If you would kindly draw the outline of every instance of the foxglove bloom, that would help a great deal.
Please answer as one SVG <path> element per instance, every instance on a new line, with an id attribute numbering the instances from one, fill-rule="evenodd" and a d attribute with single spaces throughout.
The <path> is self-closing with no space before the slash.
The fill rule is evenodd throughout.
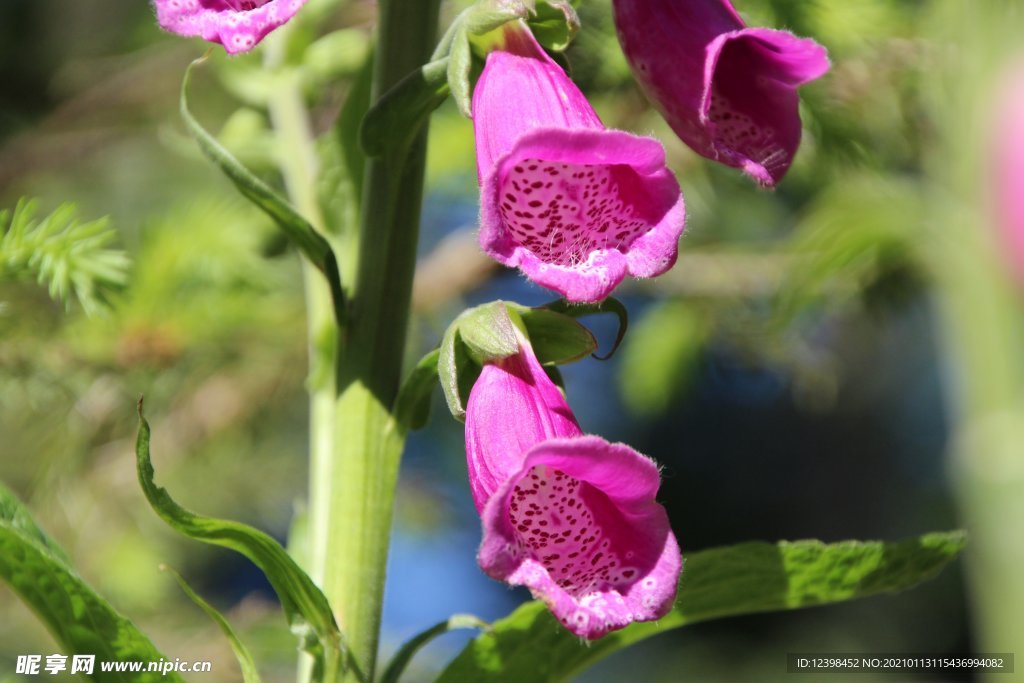
<path id="1" fill-rule="evenodd" d="M 830 68 L 826 50 L 812 40 L 797 37 L 789 32 L 763 28 L 747 28 L 728 0 L 612 0 L 620 42 L 640 86 L 679 137 L 697 153 L 743 171 L 766 186 L 773 186 L 784 177 L 800 144 L 801 128 L 796 87 L 822 76 Z"/>
<path id="2" fill-rule="evenodd" d="M 525 339 L 519 354 L 487 365 L 470 393 L 466 417 L 467 459 L 472 492 L 483 523 L 483 538 L 478 557 L 479 564 L 491 577 L 515 585 L 526 585 L 572 633 L 593 640 L 633 622 L 658 619 L 671 609 L 681 568 L 681 556 L 664 508 L 654 501 L 660 480 L 657 465 L 624 444 L 611 444 L 599 437 L 583 435 L 561 393 L 544 372 Z"/>
<path id="3" fill-rule="evenodd" d="M 229 55 L 250 50 L 270 32 L 287 21 L 305 4 L 306 0 L 154 0 L 158 22 L 165 30 L 185 36 L 200 36 L 205 40 L 222 44 Z"/>
<path id="4" fill-rule="evenodd" d="M 657 140 L 606 129 L 582 93 L 520 23 L 506 24 L 504 48 L 491 52 L 473 94 L 472 106 L 481 196 L 481 247 L 499 262 L 520 269 L 527 277 L 573 301 L 595 302 L 605 298 L 626 275 L 652 278 L 674 265 L 685 216 L 683 200 L 677 182 L 665 166 L 664 150 Z"/>

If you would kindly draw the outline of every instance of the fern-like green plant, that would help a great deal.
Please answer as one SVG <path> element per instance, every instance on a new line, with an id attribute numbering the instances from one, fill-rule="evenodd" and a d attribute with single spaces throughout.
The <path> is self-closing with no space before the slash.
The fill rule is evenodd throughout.
<path id="1" fill-rule="evenodd" d="M 130 262 L 126 252 L 109 246 L 116 236 L 107 218 L 80 223 L 75 204 L 65 203 L 41 220 L 36 220 L 38 201 L 21 198 L 13 211 L 0 210 L 0 229 L 4 230 L 0 243 L 0 282 L 33 279 L 46 287 L 52 298 L 63 303 L 68 310 L 73 297 L 90 316 L 108 304 L 110 295 L 125 285 Z"/>

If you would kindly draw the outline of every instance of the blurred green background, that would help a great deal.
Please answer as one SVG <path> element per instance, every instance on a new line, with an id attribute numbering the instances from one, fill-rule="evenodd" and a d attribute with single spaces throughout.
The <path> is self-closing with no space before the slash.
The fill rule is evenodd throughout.
<path id="1" fill-rule="evenodd" d="M 1009 338 L 994 353 L 1010 350 L 1010 400 L 978 411 L 969 335 L 956 335 L 960 323 L 984 336 L 986 320 L 958 318 L 998 290 L 1008 328 L 1021 335 L 1021 304 L 1000 268 L 975 191 L 974 115 L 1011 28 L 973 19 L 1012 5 L 996 1 L 973 14 L 968 3 L 924 0 L 746 0 L 737 6 L 750 23 L 788 28 L 828 46 L 833 71 L 802 90 L 805 137 L 795 164 L 778 191 L 764 192 L 738 173 L 698 158 L 680 143 L 637 91 L 615 39 L 608 2 L 582 1 L 583 29 L 567 55 L 574 76 L 608 125 L 654 135 L 664 142 L 685 194 L 689 217 L 678 266 L 659 280 L 628 283 L 619 291 L 634 317 L 624 346 L 610 362 L 586 360 L 564 369 L 569 398 L 584 429 L 632 444 L 664 465 L 662 496 L 685 552 L 746 540 L 885 538 L 966 526 L 980 544 L 967 568 L 961 563 L 911 593 L 801 612 L 729 619 L 672 632 L 605 661 L 581 678 L 587 681 L 770 681 L 786 679 L 786 652 L 930 652 L 1010 651 L 1021 642 L 1020 584 L 993 593 L 977 588 L 1009 580 L 1004 556 L 987 554 L 992 527 L 1012 547 L 1023 543 L 1019 480 L 1002 478 L 1004 509 L 972 475 L 971 450 L 1005 449 L 1008 463 L 1024 462 L 1014 430 L 976 447 L 968 417 L 1002 411 L 1019 426 L 1020 364 Z M 285 540 L 302 517 L 307 480 L 307 366 L 302 284 L 297 257 L 199 154 L 177 118 L 177 95 L 184 69 L 206 46 L 159 32 L 147 2 L 6 0 L 0 4 L 0 208 L 12 209 L 20 197 L 38 197 L 40 215 L 73 201 L 84 221 L 107 216 L 132 264 L 104 310 L 88 316 L 73 296 L 66 307 L 32 279 L 0 272 L 0 474 L 71 556 L 81 573 L 171 656 L 215 662 L 202 680 L 232 681 L 239 675 L 225 639 L 158 566 L 167 563 L 228 616 L 254 652 L 267 682 L 293 679 L 295 643 L 257 569 L 231 553 L 178 538 L 149 510 L 134 479 L 135 400 L 145 393 L 159 480 L 185 505 L 206 514 L 243 520 Z M 411 438 L 401 479 L 384 624 L 385 649 L 457 611 L 498 618 L 527 596 L 486 579 L 474 564 L 479 528 L 467 490 L 461 431 L 437 399 L 431 424 Z M 490 264 L 473 247 L 477 200 L 471 126 L 448 103 L 434 117 L 409 359 L 429 350 L 462 307 L 501 297 L 538 305 L 551 295 Z M 228 60 L 219 52 L 196 77 L 191 94 L 199 118 L 254 170 L 279 183 L 257 54 Z M 365 54 L 374 16 L 372 2 L 313 1 L 303 18 L 309 46 L 299 58 L 316 131 L 329 127 Z M 13 681 L 16 655 L 55 653 L 54 642 L 10 591 L 0 587 L 0 681 Z M 453 635 L 425 651 L 406 680 L 426 680 L 463 642 Z M 957 49 L 990 56 L 960 73 L 945 69 Z M 612 321 L 594 320 L 603 345 L 615 335 Z M 972 680 L 965 673 L 912 680 Z M 970 238 L 944 226 L 955 216 Z"/>

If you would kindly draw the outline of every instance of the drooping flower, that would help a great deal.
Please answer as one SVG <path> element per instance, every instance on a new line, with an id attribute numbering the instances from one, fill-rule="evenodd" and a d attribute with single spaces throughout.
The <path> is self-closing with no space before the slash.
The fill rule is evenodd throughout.
<path id="1" fill-rule="evenodd" d="M 1013 275 L 1019 283 L 1024 283 L 1024 59 L 1018 58 L 998 81 L 1000 95 L 995 102 L 993 122 L 991 126 L 990 157 L 992 162 L 989 169 L 994 202 L 995 218 L 1003 254 Z"/>
<path id="2" fill-rule="evenodd" d="M 612 0 L 620 44 L 641 87 L 679 137 L 697 153 L 743 171 L 768 187 L 778 183 L 789 169 L 802 136 L 797 87 L 823 75 L 830 68 L 826 50 L 811 39 L 800 38 L 786 31 L 761 28 L 747 28 L 728 0 Z"/>
<path id="3" fill-rule="evenodd" d="M 503 48 L 490 53 L 473 94 L 472 105 L 481 196 L 481 247 L 500 263 L 519 268 L 527 277 L 573 301 L 594 302 L 605 298 L 625 276 L 650 277 L 663 273 L 674 264 L 685 218 L 683 199 L 676 180 L 666 167 L 663 147 L 656 140 L 605 128 L 584 96 L 523 25 L 517 22 L 505 26 Z"/>
<path id="4" fill-rule="evenodd" d="M 561 393 L 544 372 L 525 339 L 518 355 L 486 365 L 471 392 L 466 413 L 467 461 L 472 492 L 483 522 L 483 540 L 477 557 L 481 568 L 491 577 L 515 585 L 523 585 L 548 605 L 555 617 L 573 633 L 593 640 L 636 621 L 658 620 L 672 608 L 681 567 L 681 555 L 664 508 L 655 501 L 660 479 L 657 464 L 626 445 L 609 443 L 597 436 L 583 435 Z"/>
<path id="5" fill-rule="evenodd" d="M 287 22 L 305 4 L 306 0 L 154 0 L 159 25 L 165 30 L 185 36 L 199 36 L 208 41 L 222 44 L 229 55 L 250 50 L 274 29 Z"/>

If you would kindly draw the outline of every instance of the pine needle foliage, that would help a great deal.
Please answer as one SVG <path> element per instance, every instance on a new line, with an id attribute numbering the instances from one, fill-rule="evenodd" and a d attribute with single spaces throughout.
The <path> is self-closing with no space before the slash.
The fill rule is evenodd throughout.
<path id="1" fill-rule="evenodd" d="M 126 252 L 109 246 L 117 236 L 106 217 L 81 223 L 75 204 L 65 203 L 44 218 L 37 220 L 38 200 L 21 198 L 12 212 L 5 210 L 0 211 L 0 283 L 21 280 L 33 279 L 46 288 L 53 299 L 64 304 L 66 310 L 70 310 L 72 299 L 76 299 L 87 315 L 93 315 L 109 305 L 111 296 L 125 285 L 130 262 Z"/>

